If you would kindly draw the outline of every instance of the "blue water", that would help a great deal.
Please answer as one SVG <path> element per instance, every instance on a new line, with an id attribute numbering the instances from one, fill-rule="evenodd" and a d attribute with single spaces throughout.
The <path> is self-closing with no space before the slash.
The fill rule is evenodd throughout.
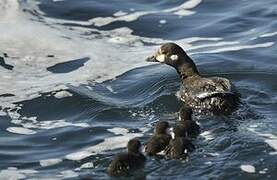
<path id="1" fill-rule="evenodd" d="M 174 69 L 164 65 L 153 64 L 144 62 L 144 58 L 154 52 L 162 42 L 174 41 L 184 48 L 194 60 L 203 76 L 220 76 L 230 79 L 242 95 L 242 103 L 237 111 L 228 117 L 199 115 L 192 117 L 201 125 L 201 134 L 193 142 L 197 148 L 186 161 L 170 160 L 162 158 L 148 158 L 144 169 L 132 178 L 139 179 L 277 179 L 277 123 L 277 83 L 276 43 L 277 35 L 277 0 L 236 0 L 232 1 L 214 0 L 176 0 L 172 1 L 160 0 L 105 1 L 95 0 L 65 0 L 61 1 L 47 0 L 2 0 L 0 4 L 0 55 L 3 59 L 0 65 L 0 179 L 79 179 L 83 178 L 100 179 L 107 179 L 106 169 L 113 156 L 125 150 L 125 145 L 130 138 L 137 137 L 143 142 L 153 133 L 153 124 L 159 120 L 166 120 L 173 124 L 178 117 L 178 111 L 182 105 L 178 97 L 179 78 Z"/>

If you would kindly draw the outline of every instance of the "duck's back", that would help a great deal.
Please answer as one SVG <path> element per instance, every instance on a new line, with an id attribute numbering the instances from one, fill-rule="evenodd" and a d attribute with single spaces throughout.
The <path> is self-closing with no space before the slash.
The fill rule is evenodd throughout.
<path id="1" fill-rule="evenodd" d="M 239 95 L 234 88 L 234 87 L 228 79 L 219 77 L 206 78 L 198 77 L 191 77 L 193 78 L 188 78 L 183 81 L 181 87 L 180 94 L 181 98 L 186 104 L 195 109 L 202 111 L 211 111 L 217 114 L 227 114 L 231 112 L 236 109 L 239 103 Z"/>

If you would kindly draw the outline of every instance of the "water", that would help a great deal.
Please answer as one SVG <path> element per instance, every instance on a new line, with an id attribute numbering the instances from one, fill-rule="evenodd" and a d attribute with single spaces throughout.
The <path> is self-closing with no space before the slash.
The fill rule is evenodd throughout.
<path id="1" fill-rule="evenodd" d="M 189 161 L 180 161 L 148 158 L 145 169 L 133 178 L 160 179 L 273 179 L 277 179 L 277 137 L 276 112 L 277 102 L 276 79 L 277 75 L 276 52 L 277 24 L 277 5 L 275 0 L 255 0 L 215 1 L 188 0 L 162 1 L 154 0 L 148 1 L 134 0 L 130 1 L 56 0 L 1 0 L 0 5 L 0 55 L 3 59 L 0 64 L 0 130 L 0 179 L 75 179 L 89 177 L 93 179 L 108 179 L 105 170 L 114 155 L 123 151 L 128 139 L 139 136 L 143 142 L 153 131 L 153 123 L 160 119 L 168 120 L 172 125 L 177 117 L 177 113 L 181 105 L 176 95 L 179 88 L 179 80 L 175 71 L 169 67 L 144 62 L 145 57 L 151 54 L 163 42 L 173 41 L 179 44 L 192 56 L 201 73 L 208 77 L 217 75 L 231 79 L 242 96 L 242 106 L 229 117 L 198 116 L 193 118 L 200 123 L 202 132 L 194 142 L 198 149 L 190 155 Z"/>

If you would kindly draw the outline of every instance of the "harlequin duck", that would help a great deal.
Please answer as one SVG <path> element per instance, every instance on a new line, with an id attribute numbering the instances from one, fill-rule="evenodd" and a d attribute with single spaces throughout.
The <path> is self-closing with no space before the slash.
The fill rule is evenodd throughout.
<path id="1" fill-rule="evenodd" d="M 164 121 L 160 121 L 155 125 L 154 135 L 147 140 L 145 144 L 145 153 L 148 155 L 155 155 L 160 152 L 163 151 L 168 144 L 171 138 L 170 133 L 170 127 L 168 122 Z"/>
<path id="2" fill-rule="evenodd" d="M 182 126 L 180 126 L 176 125 L 173 129 L 172 138 L 169 143 L 169 144 L 165 149 L 165 153 L 167 157 L 174 159 L 183 159 L 187 157 L 188 153 L 193 151 L 195 148 L 195 147 L 192 143 L 187 137 L 186 139 L 186 135 L 185 131 Z"/>
<path id="3" fill-rule="evenodd" d="M 192 109 L 186 106 L 182 106 L 179 111 L 179 120 L 175 123 L 179 126 L 183 126 L 182 127 L 186 132 L 186 137 L 190 138 L 194 138 L 201 133 L 200 132 L 200 126 L 193 120 L 192 119 Z"/>
<path id="4" fill-rule="evenodd" d="M 146 159 L 144 155 L 141 152 L 142 146 L 140 142 L 137 138 L 134 138 L 129 141 L 127 145 L 128 152 L 117 155 L 110 164 L 107 170 L 107 173 L 111 176 L 129 176 L 132 171 L 137 169 L 143 167 Z"/>
<path id="5" fill-rule="evenodd" d="M 212 112 L 219 115 L 222 114 L 229 114 L 235 110 L 238 106 L 240 101 L 239 95 L 236 91 L 231 83 L 228 79 L 220 77 L 214 77 L 206 78 L 201 76 L 194 62 L 186 53 L 181 47 L 174 43 L 164 43 L 159 49 L 153 56 L 147 58 L 146 61 L 151 62 L 158 62 L 169 65 L 175 68 L 180 76 L 181 80 L 181 85 L 180 94 L 181 100 L 198 112 Z"/>

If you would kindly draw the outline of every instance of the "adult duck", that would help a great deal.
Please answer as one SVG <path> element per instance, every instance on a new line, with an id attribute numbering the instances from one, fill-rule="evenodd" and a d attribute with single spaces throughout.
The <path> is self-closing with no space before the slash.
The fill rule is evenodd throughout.
<path id="1" fill-rule="evenodd" d="M 198 112 L 212 112 L 215 114 L 229 114 L 235 110 L 238 106 L 240 101 L 239 95 L 234 88 L 234 87 L 228 79 L 220 77 L 209 77 L 209 78 L 201 76 L 194 62 L 186 53 L 181 47 L 174 43 L 166 43 L 161 45 L 157 52 L 153 55 L 147 58 L 146 61 L 151 62 L 158 62 L 164 64 L 170 65 L 176 69 L 181 79 L 181 85 L 180 94 L 181 100 L 185 102 L 185 104 L 191 107 Z"/>

